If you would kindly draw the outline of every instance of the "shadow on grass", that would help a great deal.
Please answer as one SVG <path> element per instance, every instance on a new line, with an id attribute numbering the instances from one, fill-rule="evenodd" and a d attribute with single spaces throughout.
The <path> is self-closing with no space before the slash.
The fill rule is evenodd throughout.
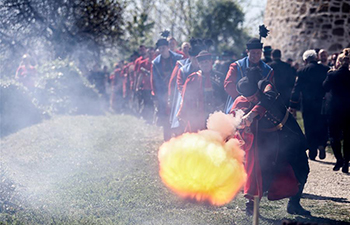
<path id="1" fill-rule="evenodd" d="M 315 195 L 311 194 L 303 193 L 302 199 L 303 198 L 305 198 L 315 200 L 330 200 L 335 202 L 344 203 L 350 203 L 350 201 L 347 200 L 347 198 L 345 198 L 331 197 Z"/>
<path id="2" fill-rule="evenodd" d="M 259 218 L 262 221 L 266 222 L 270 224 L 276 225 L 289 224 L 301 224 L 316 225 L 320 224 L 327 225 L 350 225 L 350 223 L 348 222 L 341 221 L 329 219 L 327 218 L 311 216 L 305 217 L 298 216 L 294 218 L 296 219 L 288 219 L 276 220 L 264 217 L 260 215 Z"/>
<path id="3" fill-rule="evenodd" d="M 311 216 L 307 217 L 301 217 L 299 216 L 295 218 L 296 221 L 306 223 L 317 224 L 321 224 L 338 225 L 350 225 L 350 223 L 348 222 L 347 222 L 336 220 L 331 219 L 327 218 Z M 325 216 L 327 216 L 326 214 Z"/>

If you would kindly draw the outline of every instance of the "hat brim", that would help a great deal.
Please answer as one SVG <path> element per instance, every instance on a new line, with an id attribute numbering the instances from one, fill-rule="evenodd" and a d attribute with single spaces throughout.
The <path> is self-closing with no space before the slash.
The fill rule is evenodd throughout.
<path id="1" fill-rule="evenodd" d="M 247 48 L 248 50 L 255 49 L 262 49 L 263 45 L 262 43 L 254 43 L 250 44 L 247 44 Z"/>

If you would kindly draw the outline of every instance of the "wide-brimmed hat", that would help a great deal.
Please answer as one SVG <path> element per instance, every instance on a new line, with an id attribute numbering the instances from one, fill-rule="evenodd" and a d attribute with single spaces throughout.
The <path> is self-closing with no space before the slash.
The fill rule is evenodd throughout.
<path id="1" fill-rule="evenodd" d="M 201 51 L 197 56 L 196 58 L 198 62 L 199 61 L 210 60 L 212 59 L 212 54 L 207 51 Z"/>
<path id="2" fill-rule="evenodd" d="M 262 78 L 261 69 L 258 67 L 251 67 L 246 69 L 246 76 L 239 80 L 239 81 L 236 88 L 239 94 L 240 94 L 246 97 L 252 96 L 258 92 L 258 83 Z"/>

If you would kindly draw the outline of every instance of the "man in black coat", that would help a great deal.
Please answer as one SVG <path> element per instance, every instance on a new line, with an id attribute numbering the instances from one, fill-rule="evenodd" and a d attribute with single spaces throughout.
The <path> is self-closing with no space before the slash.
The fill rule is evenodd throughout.
<path id="1" fill-rule="evenodd" d="M 274 70 L 273 84 L 274 82 L 275 86 L 275 87 L 280 94 L 282 101 L 286 104 L 284 105 L 289 106 L 290 96 L 291 98 L 291 92 L 294 86 L 296 75 L 296 71 L 287 63 L 282 61 L 281 58 L 281 51 L 278 49 L 276 49 L 272 51 L 272 59 L 273 61 L 267 64 Z"/>
<path id="2" fill-rule="evenodd" d="M 321 113 L 322 103 L 325 92 L 322 85 L 327 75 L 328 67 L 317 63 L 317 53 L 313 50 L 306 50 L 303 55 L 303 59 L 306 65 L 297 72 L 297 78 L 291 95 L 290 106 L 290 111 L 295 115 L 297 106 L 301 96 L 301 106 L 305 131 L 309 149 L 309 157 L 311 160 L 315 160 L 317 153 L 317 148 L 320 151 L 319 158 L 324 160 L 325 156 L 325 149 L 327 141 L 327 131 L 326 118 Z"/>

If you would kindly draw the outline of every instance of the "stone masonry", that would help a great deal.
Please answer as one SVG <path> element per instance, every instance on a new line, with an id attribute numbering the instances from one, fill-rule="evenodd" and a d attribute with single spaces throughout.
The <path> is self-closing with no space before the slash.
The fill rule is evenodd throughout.
<path id="1" fill-rule="evenodd" d="M 269 36 L 265 39 L 263 39 L 264 45 L 270 45 L 275 49 L 281 49 L 283 59 L 291 58 L 297 61 L 301 62 L 303 52 L 308 49 L 326 49 L 329 54 L 336 52 L 340 52 L 344 47 L 350 47 L 350 0 L 267 0 L 264 23 L 270 31 Z"/>

